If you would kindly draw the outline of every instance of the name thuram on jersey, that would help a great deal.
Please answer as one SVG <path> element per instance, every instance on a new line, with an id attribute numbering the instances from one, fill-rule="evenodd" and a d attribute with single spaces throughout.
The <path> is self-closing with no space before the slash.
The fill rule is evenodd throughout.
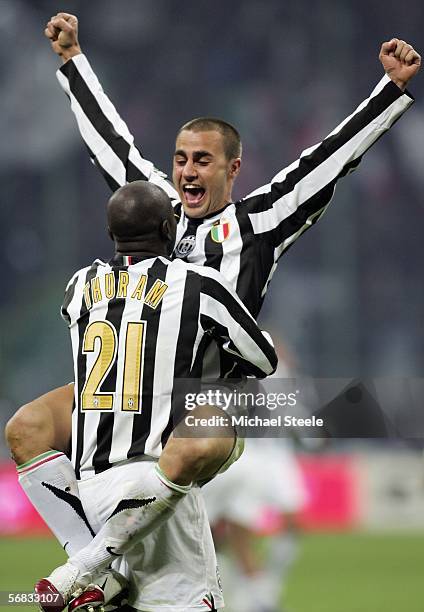
<path id="1" fill-rule="evenodd" d="M 148 275 L 141 274 L 134 290 L 128 295 L 128 287 L 130 279 L 128 271 L 118 270 L 118 282 L 116 282 L 115 273 L 111 272 L 107 273 L 101 277 L 97 276 L 86 283 L 83 290 L 84 300 L 87 310 L 91 309 L 93 305 L 103 300 L 111 300 L 115 298 L 128 298 L 141 301 L 148 306 L 155 309 L 162 299 L 168 287 L 163 281 L 156 280 L 146 295 L 145 292 Z"/>

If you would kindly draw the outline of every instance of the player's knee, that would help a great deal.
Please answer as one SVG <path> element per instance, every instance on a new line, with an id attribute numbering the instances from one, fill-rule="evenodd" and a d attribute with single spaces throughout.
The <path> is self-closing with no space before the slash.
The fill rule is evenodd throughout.
<path id="1" fill-rule="evenodd" d="M 5 432 L 5 436 L 8 447 L 13 451 L 16 447 L 24 444 L 28 436 L 29 429 L 32 429 L 30 423 L 32 419 L 30 412 L 26 410 L 28 405 L 25 405 L 15 414 L 11 418 L 6 425 Z"/>
<path id="2" fill-rule="evenodd" d="M 169 479 L 173 482 L 179 484 L 188 484 L 193 481 L 194 458 L 190 454 L 189 450 L 191 441 L 184 438 L 175 438 L 171 436 L 162 452 L 161 456 L 159 460 L 159 465 Z"/>
<path id="3" fill-rule="evenodd" d="M 18 464 L 26 462 L 42 452 L 50 450 L 48 436 L 49 427 L 45 420 L 43 413 L 38 410 L 34 402 L 32 402 L 21 407 L 17 412 L 6 424 L 5 433 L 6 442 L 11 452 L 13 458 Z"/>
<path id="4" fill-rule="evenodd" d="M 190 455 L 191 467 L 193 474 L 193 480 L 203 480 L 215 476 L 218 471 L 228 458 L 232 451 L 234 443 L 234 438 L 228 436 L 220 438 L 205 438 L 193 439 L 186 452 Z"/>
<path id="5" fill-rule="evenodd" d="M 225 461 L 231 452 L 234 441 L 230 438 L 184 438 L 172 437 L 168 442 L 163 452 L 159 462 L 160 466 L 165 472 L 169 479 L 176 483 L 184 484 L 213 476 L 219 468 Z"/>
<path id="6" fill-rule="evenodd" d="M 194 476 L 197 476 L 210 462 L 216 454 L 218 441 L 216 439 L 194 438 L 192 439 L 186 439 L 183 452 L 182 453 L 183 462 L 185 466 L 189 467 Z"/>

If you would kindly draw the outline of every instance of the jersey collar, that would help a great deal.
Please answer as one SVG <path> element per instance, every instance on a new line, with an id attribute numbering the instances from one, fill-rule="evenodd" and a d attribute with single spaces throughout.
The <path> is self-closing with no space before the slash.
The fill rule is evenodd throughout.
<path id="1" fill-rule="evenodd" d="M 182 209 L 182 213 L 189 223 L 193 225 L 199 225 L 206 221 L 207 221 L 214 218 L 215 217 L 220 217 L 223 212 L 226 209 L 234 203 L 229 201 L 226 205 L 217 211 L 212 212 L 207 215 L 203 217 L 197 218 L 192 218 L 188 216 L 185 212 L 183 206 Z"/>
<path id="2" fill-rule="evenodd" d="M 133 265 L 139 263 L 143 261 L 151 260 L 160 258 L 165 261 L 170 261 L 170 259 L 164 256 L 155 256 L 150 253 L 145 255 L 139 254 L 138 256 L 130 255 L 115 254 L 113 258 L 107 263 L 113 267 L 119 267 Z"/>

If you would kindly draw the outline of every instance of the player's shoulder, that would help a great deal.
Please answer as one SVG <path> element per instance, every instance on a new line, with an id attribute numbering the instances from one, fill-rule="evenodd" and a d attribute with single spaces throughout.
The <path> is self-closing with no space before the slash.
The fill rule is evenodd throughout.
<path id="1" fill-rule="evenodd" d="M 175 267 L 185 271 L 185 272 L 197 277 L 201 280 L 205 279 L 209 279 L 217 282 L 227 288 L 229 287 L 229 283 L 222 274 L 222 273 L 208 266 L 201 266 L 197 264 L 188 263 L 183 261 L 179 259 L 174 259 L 171 264 L 176 266 Z"/>
<path id="2" fill-rule="evenodd" d="M 235 211 L 238 218 L 249 215 L 250 213 L 254 213 L 262 209 L 266 200 L 269 196 L 271 189 L 271 183 L 269 183 L 261 186 L 235 202 Z"/>
<path id="3" fill-rule="evenodd" d="M 79 269 L 72 276 L 68 282 L 66 288 L 67 289 L 72 285 L 79 280 L 83 279 L 85 280 L 88 276 L 90 271 L 95 275 L 99 267 L 106 267 L 107 263 L 99 259 L 96 259 L 89 265 Z"/>

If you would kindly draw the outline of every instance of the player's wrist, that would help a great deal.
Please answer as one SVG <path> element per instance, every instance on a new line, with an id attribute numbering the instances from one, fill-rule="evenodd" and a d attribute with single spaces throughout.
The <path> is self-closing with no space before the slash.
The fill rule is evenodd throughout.
<path id="1" fill-rule="evenodd" d="M 407 83 L 407 82 L 396 78 L 389 75 L 392 81 L 403 91 L 406 89 Z"/>
<path id="2" fill-rule="evenodd" d="M 82 54 L 81 46 L 77 45 L 73 45 L 73 46 L 65 48 L 63 48 L 59 54 L 61 58 L 63 63 L 65 63 L 69 60 L 78 55 Z"/>

